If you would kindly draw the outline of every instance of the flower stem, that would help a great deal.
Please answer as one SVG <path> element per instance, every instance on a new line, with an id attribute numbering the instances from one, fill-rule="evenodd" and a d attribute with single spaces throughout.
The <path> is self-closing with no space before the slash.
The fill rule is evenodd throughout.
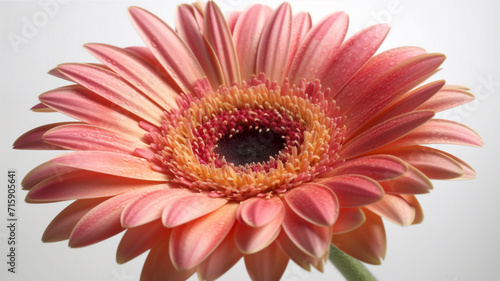
<path id="1" fill-rule="evenodd" d="M 354 258 L 346 254 L 340 250 L 332 244 L 330 246 L 329 259 L 341 273 L 345 277 L 347 281 L 376 281 L 375 277 L 371 274 L 363 264 Z"/>

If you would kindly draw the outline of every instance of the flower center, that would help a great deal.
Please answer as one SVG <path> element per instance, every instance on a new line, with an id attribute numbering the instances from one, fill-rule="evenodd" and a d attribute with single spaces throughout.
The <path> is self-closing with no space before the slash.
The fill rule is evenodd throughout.
<path id="1" fill-rule="evenodd" d="M 157 158 L 165 170 L 173 174 L 174 182 L 196 191 L 207 192 L 212 196 L 222 196 L 237 200 L 242 200 L 255 196 L 272 196 L 280 194 L 289 189 L 320 176 L 330 170 L 338 157 L 337 153 L 344 139 L 344 128 L 339 126 L 341 119 L 338 115 L 338 110 L 328 93 L 321 92 L 319 82 L 306 84 L 302 88 L 292 89 L 285 83 L 282 88 L 258 81 L 254 81 L 252 86 L 245 84 L 241 87 L 221 87 L 216 93 L 208 87 L 198 87 L 193 95 L 183 95 L 178 99 L 180 111 L 167 114 L 160 130 L 146 134 L 146 139 L 150 141 Z"/>

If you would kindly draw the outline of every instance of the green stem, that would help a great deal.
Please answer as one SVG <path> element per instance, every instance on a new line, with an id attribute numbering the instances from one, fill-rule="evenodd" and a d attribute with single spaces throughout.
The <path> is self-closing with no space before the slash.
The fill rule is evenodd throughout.
<path id="1" fill-rule="evenodd" d="M 376 281 L 375 277 L 371 274 L 363 264 L 354 258 L 346 254 L 340 250 L 331 243 L 330 248 L 329 259 L 341 273 L 345 277 L 347 281 Z"/>

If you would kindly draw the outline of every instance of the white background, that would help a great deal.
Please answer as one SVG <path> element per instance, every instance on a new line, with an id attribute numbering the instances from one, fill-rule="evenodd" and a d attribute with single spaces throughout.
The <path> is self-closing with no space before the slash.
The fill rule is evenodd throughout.
<path id="1" fill-rule="evenodd" d="M 381 266 L 368 266 L 379 280 L 423 280 L 434 281 L 498 280 L 499 271 L 500 235 L 500 187 L 497 180 L 499 163 L 499 147 L 500 70 L 499 1 L 415 1 L 391 0 L 369 1 L 304 1 L 291 1 L 294 11 L 310 10 L 315 22 L 331 12 L 344 9 L 350 16 L 350 35 L 371 23 L 388 22 L 393 28 L 380 50 L 406 45 L 420 46 L 431 52 L 440 52 L 448 55 L 442 70 L 430 80 L 446 79 L 449 84 L 467 85 L 478 98 L 473 103 L 445 114 L 447 118 L 462 122 L 476 130 L 485 141 L 485 148 L 441 147 L 464 159 L 476 169 L 478 177 L 470 181 L 434 181 L 435 189 L 429 194 L 418 197 L 425 211 L 425 221 L 420 225 L 403 228 L 386 223 L 388 245 L 386 258 Z M 30 169 L 60 153 L 51 151 L 15 151 L 10 148 L 15 139 L 26 131 L 37 126 L 68 119 L 58 113 L 30 113 L 29 108 L 37 103 L 37 96 L 43 92 L 67 83 L 50 76 L 45 73 L 58 64 L 66 62 L 97 62 L 80 47 L 87 42 L 101 42 L 123 47 L 143 44 L 129 22 L 126 10 L 131 5 L 142 6 L 160 16 L 170 25 L 174 24 L 174 10 L 179 1 L 125 1 L 57 2 L 49 12 L 41 6 L 48 1 L 0 1 L 0 8 L 0 101 L 1 139 L 0 175 L 6 176 L 8 168 L 17 169 L 19 179 L 23 177 Z M 40 241 L 44 229 L 56 214 L 66 206 L 67 202 L 43 205 L 26 204 L 23 199 L 27 193 L 18 189 L 17 274 L 8 274 L 6 261 L 7 241 L 6 178 L 0 192 L 0 280 L 103 280 L 138 280 L 145 254 L 122 266 L 115 264 L 114 256 L 120 235 L 92 246 L 80 249 L 70 249 L 65 242 L 45 244 Z M 311 274 L 290 263 L 282 279 L 291 281 L 310 280 L 343 280 L 331 264 L 327 264 L 324 275 L 314 270 Z M 241 10 L 252 2 L 241 0 L 219 0 L 222 11 Z M 241 262 L 220 280 L 250 280 Z M 39 25 L 24 37 L 23 27 L 28 22 Z M 23 43 L 16 45 L 11 42 L 12 34 L 23 37 Z M 279 1 L 264 1 L 273 7 L 278 7 Z"/>

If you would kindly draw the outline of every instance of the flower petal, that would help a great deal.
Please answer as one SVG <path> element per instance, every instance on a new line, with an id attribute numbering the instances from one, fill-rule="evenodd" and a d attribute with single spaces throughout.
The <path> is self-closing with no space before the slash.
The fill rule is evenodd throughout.
<path id="1" fill-rule="evenodd" d="M 247 80 L 254 74 L 256 74 L 256 60 L 258 47 L 262 32 L 272 12 L 271 8 L 267 6 L 259 4 L 256 4 L 251 6 L 241 14 L 235 25 L 233 33 L 233 38 L 238 57 L 242 79 Z"/>
<path id="2" fill-rule="evenodd" d="M 257 252 L 263 249 L 273 242 L 279 234 L 285 213 L 283 208 L 279 213 L 274 213 L 274 218 L 268 223 L 263 226 L 259 227 L 253 227 L 241 222 L 236 222 L 235 235 L 235 241 L 238 248 L 243 254 L 252 254 Z"/>
<path id="3" fill-rule="evenodd" d="M 414 167 L 409 164 L 409 169 L 406 174 L 393 180 L 379 182 L 380 184 L 387 193 L 408 194 L 421 194 L 428 193 L 431 188 L 432 190 L 432 184 L 428 178 L 424 174 Z"/>
<path id="4" fill-rule="evenodd" d="M 340 208 L 339 215 L 337 220 L 333 226 L 333 230 L 334 234 L 338 234 L 346 232 L 351 231 L 363 224 L 365 222 L 366 218 L 363 212 L 360 208 Z"/>
<path id="5" fill-rule="evenodd" d="M 253 197 L 240 203 L 237 212 L 237 217 L 239 221 L 250 226 L 255 227 L 261 227 L 269 223 L 274 219 L 276 215 L 282 212 L 284 208 L 282 201 L 278 197 L 273 197 L 269 199 L 263 198 Z"/>
<path id="6" fill-rule="evenodd" d="M 295 243 L 290 240 L 285 232 L 286 231 L 281 231 L 276 239 L 276 243 L 284 253 L 298 265 L 307 271 L 311 271 L 311 264 L 315 267 L 319 267 L 319 264 L 322 263 L 322 258 L 317 258 L 307 254 L 296 246 Z"/>
<path id="7" fill-rule="evenodd" d="M 347 158 L 351 158 L 366 153 L 383 146 L 393 141 L 398 139 L 411 132 L 416 130 L 416 128 L 429 121 L 434 115 L 434 112 L 430 111 L 416 111 L 395 117 L 368 129 L 357 136 L 353 139 L 345 143 L 342 149 L 339 153 L 340 157 Z"/>
<path id="8" fill-rule="evenodd" d="M 117 249 L 116 260 L 120 265 L 129 261 L 155 246 L 161 241 L 167 239 L 170 235 L 170 229 L 164 227 L 159 220 L 156 220 L 140 226 L 128 229 L 126 231 L 120 241 L 120 243 Z"/>
<path id="9" fill-rule="evenodd" d="M 181 225 L 173 229 L 170 241 L 170 256 L 175 267 L 179 270 L 187 270 L 195 267 L 201 263 L 205 258 L 209 256 L 224 239 L 233 227 L 235 220 L 235 213 L 237 208 L 237 204 L 227 204 L 209 214 L 186 224 Z"/>
<path id="10" fill-rule="evenodd" d="M 282 84 L 286 64 L 287 60 L 290 41 L 292 16 L 290 4 L 286 3 L 282 3 L 276 10 L 267 23 L 263 30 L 257 53 L 256 74 L 265 73 L 270 81 L 276 81 L 278 85 Z"/>
<path id="11" fill-rule="evenodd" d="M 29 190 L 41 182 L 52 177 L 62 175 L 66 173 L 71 172 L 78 170 L 77 168 L 66 167 L 55 164 L 50 161 L 43 163 L 31 170 L 23 179 L 21 183 L 23 190 Z"/>
<path id="12" fill-rule="evenodd" d="M 334 94 L 339 92 L 359 70 L 372 56 L 380 46 L 389 31 L 389 25 L 385 24 L 379 24 L 367 28 L 359 32 L 347 40 L 339 49 L 335 54 L 334 58 L 329 62 L 329 66 L 319 78 L 322 82 L 325 89 L 329 87 Z"/>
<path id="13" fill-rule="evenodd" d="M 178 94 L 178 90 L 174 87 L 160 74 L 156 71 L 155 67 L 137 55 L 130 51 L 109 45 L 93 43 L 84 46 L 89 52 L 103 63 L 126 80 L 156 103 L 164 110 L 178 108 L 176 101 Z"/>
<path id="14" fill-rule="evenodd" d="M 184 39 L 185 42 L 196 57 L 208 79 L 210 82 L 213 89 L 217 89 L 220 85 L 224 84 L 224 77 L 221 68 L 221 66 L 213 49 L 209 45 L 206 38 L 202 34 L 196 18 L 193 6 L 185 4 L 177 6 L 176 19 L 176 29 L 180 37 Z"/>
<path id="15" fill-rule="evenodd" d="M 385 258 L 386 248 L 386 238 L 384 226 L 381 218 L 377 215 L 363 208 L 366 217 L 366 221 L 359 227 L 351 231 L 333 236 L 332 243 L 342 251 L 363 262 L 376 265 L 381 263 L 381 259 Z"/>
<path id="16" fill-rule="evenodd" d="M 254 254 L 244 256 L 246 268 L 251 279 L 255 281 L 279 281 L 285 270 L 287 266 L 289 259 L 281 250 L 276 243 L 272 243 L 272 244 L 260 251 Z"/>
<path id="17" fill-rule="evenodd" d="M 382 154 L 377 154 L 349 160 L 333 170 L 327 176 L 331 175 L 340 176 L 338 175 L 356 174 L 365 176 L 377 181 L 388 180 L 396 178 L 402 175 L 408 171 L 408 168 L 405 162 L 398 158 L 390 155 Z"/>
<path id="18" fill-rule="evenodd" d="M 210 198 L 207 194 L 193 193 L 181 195 L 181 196 L 170 201 L 165 202 L 161 215 L 163 224 L 167 227 L 174 227 L 188 222 L 219 209 L 228 202 L 225 198 Z"/>
<path id="19" fill-rule="evenodd" d="M 375 181 L 367 177 L 359 175 L 344 175 L 320 180 L 319 182 L 332 190 L 337 197 L 340 207 L 357 207 L 376 202 L 382 198 L 384 194 L 382 187 Z"/>
<path id="20" fill-rule="evenodd" d="M 174 266 L 170 257 L 169 252 L 170 250 L 168 237 L 167 237 L 151 249 L 147 257 L 142 270 L 140 280 L 143 281 L 163 281 L 168 279 L 170 281 L 184 281 L 188 279 L 195 271 L 195 269 L 183 270 L 177 270 Z"/>
<path id="21" fill-rule="evenodd" d="M 30 110 L 34 111 L 35 112 L 57 112 L 57 111 L 53 109 L 42 103 L 38 103 L 37 105 L 33 106 Z"/>
<path id="22" fill-rule="evenodd" d="M 128 178 L 155 181 L 165 181 L 169 179 L 169 175 L 152 170 L 149 163 L 146 159 L 124 154 L 109 152 L 81 151 L 59 156 L 51 160 L 51 162 L 59 165 L 97 172 L 112 175 Z"/>
<path id="23" fill-rule="evenodd" d="M 415 211 L 415 217 L 412 223 L 413 224 L 418 224 L 422 222 L 424 217 L 423 211 L 420 204 L 419 203 L 415 196 L 413 195 L 400 194 L 399 196 L 405 200 Z"/>
<path id="24" fill-rule="evenodd" d="M 283 223 L 283 228 L 290 239 L 296 246 L 307 254 L 320 259 L 324 254 L 328 252 L 332 233 L 332 226 L 325 227 L 310 223 L 297 215 L 290 207 L 286 206 L 285 211 L 285 217 Z"/>
<path id="25" fill-rule="evenodd" d="M 289 75 L 290 68 L 296 53 L 300 45 L 312 27 L 312 20 L 310 14 L 305 12 L 300 12 L 294 16 L 293 14 L 292 23 L 291 36 L 286 67 L 285 70 L 285 76 Z"/>
<path id="26" fill-rule="evenodd" d="M 452 108 L 465 104 L 474 100 L 474 96 L 466 90 L 462 89 L 458 86 L 451 86 L 445 87 L 439 91 L 426 102 L 417 109 L 422 110 L 433 110 L 437 112 L 443 111 Z"/>
<path id="27" fill-rule="evenodd" d="M 136 7 L 132 7 L 128 9 L 130 17 L 134 26 L 148 47 L 174 80 L 185 93 L 190 92 L 197 80 L 205 76 L 201 66 L 199 64 L 194 55 L 177 33 L 173 30 L 160 19 L 146 10 Z"/>
<path id="28" fill-rule="evenodd" d="M 238 60 L 229 28 L 222 13 L 214 1 L 209 1 L 206 6 L 204 17 L 204 34 L 212 47 L 220 63 L 221 68 L 224 75 L 224 79 L 227 86 L 232 85 L 233 81 L 240 85 L 241 81 L 241 78 Z"/>
<path id="29" fill-rule="evenodd" d="M 59 70 L 74 81 L 109 101 L 114 105 L 123 108 L 128 111 L 153 124 L 161 125 L 161 121 L 164 115 L 161 109 L 133 87 L 113 72 L 87 64 L 68 63 L 57 66 Z"/>
<path id="30" fill-rule="evenodd" d="M 314 25 L 300 44 L 290 67 L 290 71 L 288 76 L 292 85 L 298 85 L 302 79 L 309 81 L 321 78 L 330 66 L 336 54 L 339 47 L 344 39 L 347 30 L 348 22 L 348 16 L 343 12 L 337 12 L 328 16 L 318 23 Z"/>
<path id="31" fill-rule="evenodd" d="M 62 147 L 55 144 L 51 144 L 43 141 L 42 137 L 47 131 L 57 127 L 70 124 L 74 124 L 74 122 L 62 122 L 60 123 L 56 123 L 44 125 L 33 129 L 27 132 L 22 135 L 14 142 L 13 147 L 14 149 L 37 150 L 44 149 L 51 150 L 66 149 Z"/>
<path id="32" fill-rule="evenodd" d="M 206 258 L 197 268 L 197 271 L 199 279 L 202 280 L 212 281 L 217 279 L 232 267 L 242 256 L 242 255 L 237 248 L 234 239 L 234 231 L 231 231 L 221 243 L 214 251 L 211 255 Z"/>
<path id="33" fill-rule="evenodd" d="M 68 206 L 57 215 L 51 222 L 47 227 L 42 237 L 42 242 L 56 242 L 65 240 L 69 238 L 76 224 L 80 221 L 82 217 L 95 207 L 103 202 L 109 198 L 96 198 L 94 199 L 87 199 L 77 200 Z"/>
<path id="34" fill-rule="evenodd" d="M 401 226 L 408 226 L 412 224 L 415 219 L 415 209 L 410 205 L 403 198 L 398 195 L 386 194 L 382 200 L 376 203 L 372 204 L 366 206 L 366 208 L 378 215 L 388 220 Z"/>
<path id="35" fill-rule="evenodd" d="M 335 194 L 327 187 L 323 185 L 314 183 L 305 183 L 300 186 L 294 188 L 286 193 L 284 197 L 289 207 L 299 216 L 303 219 L 311 223 L 326 227 L 333 225 L 338 215 L 339 204 Z"/>

